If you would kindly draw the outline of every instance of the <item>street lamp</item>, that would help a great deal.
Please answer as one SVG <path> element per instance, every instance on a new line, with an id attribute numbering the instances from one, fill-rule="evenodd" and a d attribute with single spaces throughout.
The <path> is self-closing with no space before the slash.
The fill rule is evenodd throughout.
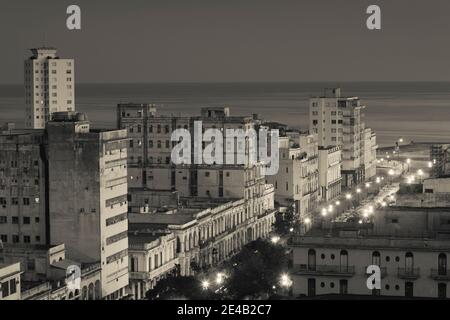
<path id="1" fill-rule="evenodd" d="M 327 214 L 327 209 L 326 208 L 322 208 L 321 214 L 324 218 Z"/>
<path id="2" fill-rule="evenodd" d="M 352 197 L 353 196 L 349 193 L 347 193 L 345 197 L 346 197 L 347 200 L 350 200 Z"/>
<path id="3" fill-rule="evenodd" d="M 276 244 L 280 241 L 280 237 L 278 236 L 274 236 L 271 238 L 271 242 L 274 244 Z"/>
<path id="4" fill-rule="evenodd" d="M 210 284 L 208 280 L 203 280 L 201 284 L 203 290 L 207 290 L 209 288 Z"/>
<path id="5" fill-rule="evenodd" d="M 336 206 L 339 206 L 340 205 L 340 201 L 339 200 L 335 202 Z"/>
<path id="6" fill-rule="evenodd" d="M 291 287 L 291 286 L 293 282 L 287 274 L 282 274 L 280 280 L 280 284 L 282 287 L 287 288 Z"/>

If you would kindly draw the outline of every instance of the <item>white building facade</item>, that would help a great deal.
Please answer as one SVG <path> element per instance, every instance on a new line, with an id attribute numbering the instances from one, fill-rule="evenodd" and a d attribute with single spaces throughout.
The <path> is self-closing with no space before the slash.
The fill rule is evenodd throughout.
<path id="1" fill-rule="evenodd" d="M 62 59 L 57 56 L 57 50 L 53 48 L 37 48 L 32 50 L 32 55 L 29 59 L 25 60 L 24 66 L 25 78 L 25 87 L 26 111 L 25 124 L 26 128 L 43 129 L 47 121 L 51 120 L 52 114 L 56 112 L 75 111 L 75 68 L 73 59 Z"/>

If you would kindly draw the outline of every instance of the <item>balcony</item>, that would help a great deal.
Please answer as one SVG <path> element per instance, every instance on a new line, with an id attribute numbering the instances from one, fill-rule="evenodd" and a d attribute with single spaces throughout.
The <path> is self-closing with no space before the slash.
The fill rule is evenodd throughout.
<path id="1" fill-rule="evenodd" d="M 316 265 L 315 267 L 304 265 L 299 265 L 294 267 L 294 273 L 301 275 L 329 276 L 352 277 L 355 273 L 355 266 L 325 265 Z"/>
<path id="2" fill-rule="evenodd" d="M 418 268 L 398 268 L 398 277 L 402 279 L 413 280 L 418 279 L 420 276 L 420 269 Z"/>
<path id="3" fill-rule="evenodd" d="M 450 281 L 450 270 L 448 269 L 431 269 L 431 272 L 430 277 L 435 280 L 440 281 Z"/>

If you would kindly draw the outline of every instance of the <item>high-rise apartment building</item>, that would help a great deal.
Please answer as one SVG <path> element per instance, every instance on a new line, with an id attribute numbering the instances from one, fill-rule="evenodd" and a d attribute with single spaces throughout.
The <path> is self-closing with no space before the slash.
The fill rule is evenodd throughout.
<path id="1" fill-rule="evenodd" d="M 342 97 L 341 92 L 339 88 L 325 89 L 325 95 L 318 97 L 314 97 L 310 99 L 310 132 L 318 135 L 318 143 L 320 147 L 338 146 L 342 146 L 342 166 L 341 170 L 342 178 L 342 185 L 345 187 L 350 187 L 365 180 L 364 156 L 364 133 L 365 127 L 363 110 L 365 108 L 358 97 Z"/>
<path id="2" fill-rule="evenodd" d="M 48 161 L 49 215 L 50 237 L 51 243 L 64 243 L 70 256 L 82 262 L 101 262 L 101 283 L 102 297 L 109 299 L 116 299 L 126 294 L 125 289 L 128 285 L 128 265 L 127 176 L 127 130 L 99 131 L 91 129 L 85 115 L 72 112 L 55 113 L 47 126 L 48 142 Z"/>
<path id="3" fill-rule="evenodd" d="M 31 50 L 32 56 L 26 60 L 24 65 L 26 114 L 25 121 L 26 128 L 33 128 L 40 129 L 45 128 L 46 121 L 50 121 L 54 112 L 75 111 L 75 84 L 74 59 L 62 59 L 57 56 L 57 50 L 54 48 L 36 48 Z"/>

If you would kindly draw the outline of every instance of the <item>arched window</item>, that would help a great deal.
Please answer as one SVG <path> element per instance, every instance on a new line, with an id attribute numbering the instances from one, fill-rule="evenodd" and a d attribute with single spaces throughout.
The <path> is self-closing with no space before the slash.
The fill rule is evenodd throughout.
<path id="1" fill-rule="evenodd" d="M 345 250 L 341 250 L 340 255 L 340 266 L 342 271 L 347 271 L 348 267 L 348 252 Z"/>
<path id="2" fill-rule="evenodd" d="M 378 251 L 374 251 L 372 254 L 372 265 L 382 266 L 381 265 L 381 256 L 379 252 Z"/>
<path id="3" fill-rule="evenodd" d="M 414 261 L 413 254 L 411 252 L 407 252 L 405 255 L 405 271 L 408 272 L 412 273 L 413 271 L 414 265 Z"/>
<path id="4" fill-rule="evenodd" d="M 312 270 L 312 271 L 316 270 L 316 253 L 314 249 L 309 249 L 308 254 L 308 270 Z"/>
<path id="5" fill-rule="evenodd" d="M 447 258 L 445 253 L 440 253 L 438 257 L 438 274 L 441 275 L 447 275 Z"/>

